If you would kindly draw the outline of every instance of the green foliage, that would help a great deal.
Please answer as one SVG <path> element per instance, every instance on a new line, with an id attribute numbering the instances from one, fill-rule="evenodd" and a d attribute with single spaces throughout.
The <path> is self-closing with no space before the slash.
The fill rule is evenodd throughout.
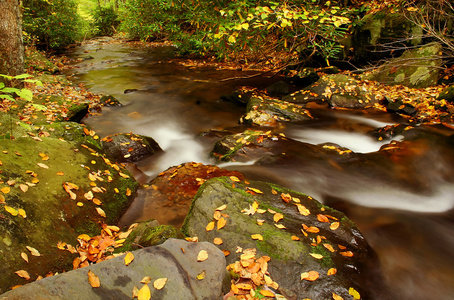
<path id="1" fill-rule="evenodd" d="M 119 22 L 117 13 L 112 6 L 108 7 L 97 7 L 94 12 L 93 17 L 94 21 L 93 24 L 95 28 L 96 34 L 97 35 L 105 36 L 109 36 L 113 35 L 120 22 Z"/>
<path id="2" fill-rule="evenodd" d="M 31 101 L 33 97 L 32 92 L 28 89 L 24 88 L 20 88 L 10 87 L 6 86 L 4 82 L 0 82 L 0 99 L 15 102 L 14 94 L 23 99 L 27 101 Z M 43 86 L 41 82 L 37 80 L 29 79 L 32 76 L 28 74 L 23 74 L 12 76 L 0 74 L 0 77 L 4 78 L 4 80 L 13 81 L 20 81 L 25 82 L 34 83 L 39 86 Z M 45 106 L 33 104 L 37 109 L 44 110 L 46 109 Z"/>
<path id="3" fill-rule="evenodd" d="M 24 0 L 23 28 L 25 32 L 25 42 L 34 43 L 47 49 L 55 49 L 62 48 L 71 44 L 80 39 L 81 35 L 81 23 L 77 11 L 77 3 L 73 0 Z"/>
<path id="4" fill-rule="evenodd" d="M 299 0 L 277 1 L 252 1 L 248 0 L 236 1 L 220 0 L 216 1 L 202 0 L 126 0 L 122 20 L 122 29 L 134 37 L 144 40 L 164 38 L 170 39 L 177 44 L 181 52 L 202 55 L 215 55 L 220 58 L 238 58 L 246 56 L 250 59 L 262 60 L 267 56 L 278 53 L 285 53 L 294 60 L 299 60 L 316 52 L 322 56 L 329 64 L 328 60 L 339 55 L 343 51 L 339 41 L 359 19 L 357 15 L 361 7 L 356 9 L 341 7 L 339 3 L 344 1 L 303 1 Z"/>

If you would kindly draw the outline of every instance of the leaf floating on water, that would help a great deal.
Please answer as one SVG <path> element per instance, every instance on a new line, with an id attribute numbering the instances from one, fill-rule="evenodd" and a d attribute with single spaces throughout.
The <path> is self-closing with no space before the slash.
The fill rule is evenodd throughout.
<path id="1" fill-rule="evenodd" d="M 18 276 L 23 278 L 27 280 L 31 279 L 30 278 L 30 276 L 28 272 L 24 270 L 20 270 L 15 272 Z"/>
<path id="2" fill-rule="evenodd" d="M 90 269 L 87 274 L 88 276 L 88 280 L 90 285 L 94 288 L 100 287 L 100 281 L 98 276 L 93 273 Z"/>
<path id="3" fill-rule="evenodd" d="M 359 292 L 352 287 L 350 287 L 349 290 L 349 294 L 353 296 L 354 299 L 359 300 L 361 298 Z"/>
<path id="4" fill-rule="evenodd" d="M 319 273 L 316 271 L 308 271 L 310 272 L 305 272 L 301 274 L 301 280 L 315 281 L 315 280 L 319 278 Z"/>
<path id="5" fill-rule="evenodd" d="M 219 230 L 223 228 L 226 224 L 227 220 L 225 218 L 221 217 L 218 221 L 217 226 L 217 230 Z"/>
<path id="6" fill-rule="evenodd" d="M 34 256 L 41 256 L 41 255 L 38 250 L 32 247 L 28 246 L 25 247 L 30 251 L 30 253 Z"/>
<path id="7" fill-rule="evenodd" d="M 255 240 L 258 240 L 263 241 L 263 238 L 261 234 L 254 234 L 250 236 L 252 237 L 251 238 Z"/>
<path id="8" fill-rule="evenodd" d="M 137 296 L 138 300 L 147 300 L 151 299 L 151 292 L 149 287 L 147 286 L 149 285 L 145 285 L 138 291 Z"/>
<path id="9" fill-rule="evenodd" d="M 127 266 L 134 260 L 134 256 L 132 252 L 128 252 L 125 256 L 124 261 L 125 265 Z"/>
<path id="10" fill-rule="evenodd" d="M 208 252 L 206 250 L 202 250 L 198 253 L 197 260 L 197 261 L 201 262 L 207 260 L 208 258 Z"/>
<path id="11" fill-rule="evenodd" d="M 160 290 L 166 285 L 167 279 L 168 278 L 159 278 L 154 281 L 153 285 L 155 289 Z"/>

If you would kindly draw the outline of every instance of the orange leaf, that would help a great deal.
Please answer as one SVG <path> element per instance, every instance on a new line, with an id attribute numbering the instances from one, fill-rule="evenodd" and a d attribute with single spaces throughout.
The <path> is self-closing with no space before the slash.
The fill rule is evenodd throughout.
<path id="1" fill-rule="evenodd" d="M 10 187 L 7 186 L 2 188 L 1 187 L 0 191 L 5 194 L 8 194 L 10 191 L 11 190 Z"/>
<path id="2" fill-rule="evenodd" d="M 318 214 L 317 217 L 317 219 L 321 222 L 323 222 L 328 223 L 329 221 L 329 220 L 326 216 L 322 214 Z"/>
<path id="3" fill-rule="evenodd" d="M 208 223 L 206 227 L 206 231 L 210 231 L 214 229 L 215 223 L 216 222 L 212 221 Z"/>
<path id="4" fill-rule="evenodd" d="M 281 193 L 281 199 L 285 202 L 287 203 L 291 201 L 292 199 L 291 195 L 286 193 Z"/>
<path id="5" fill-rule="evenodd" d="M 343 255 L 341 256 L 349 257 L 353 257 L 353 255 L 354 255 L 352 251 L 347 251 L 343 252 L 339 252 L 339 254 Z"/>
<path id="6" fill-rule="evenodd" d="M 282 218 L 283 220 L 283 215 L 280 213 L 276 213 L 273 217 L 274 222 L 277 222 L 281 220 Z"/>
<path id="7" fill-rule="evenodd" d="M 337 269 L 335 268 L 330 268 L 327 272 L 327 274 L 328 276 L 333 275 L 337 273 Z"/>
<path id="8" fill-rule="evenodd" d="M 250 236 L 252 237 L 251 238 L 255 240 L 258 240 L 263 241 L 263 238 L 261 234 L 254 234 Z"/>
<path id="9" fill-rule="evenodd" d="M 261 291 L 260 289 L 260 294 L 263 296 L 273 298 L 275 297 L 275 294 L 269 290 L 266 290 L 262 289 Z"/>
<path id="10" fill-rule="evenodd" d="M 6 203 L 5 198 L 1 193 L 0 195 L 0 204 L 5 204 Z"/>
<path id="11" fill-rule="evenodd" d="M 19 276 L 27 280 L 31 279 L 30 278 L 30 276 L 28 272 L 24 270 L 21 270 L 14 272 Z"/>
<path id="12" fill-rule="evenodd" d="M 232 180 L 234 182 L 240 182 L 240 180 L 235 176 L 231 176 L 229 177 L 231 181 Z"/>
<path id="13" fill-rule="evenodd" d="M 227 220 L 224 218 L 222 217 L 218 220 L 217 225 L 217 230 L 219 230 L 223 228 L 226 224 Z"/>
<path id="14" fill-rule="evenodd" d="M 336 230 L 338 227 L 339 229 L 340 223 L 338 222 L 334 222 L 330 225 L 330 229 L 332 230 Z"/>
<path id="15" fill-rule="evenodd" d="M 224 241 L 220 238 L 215 238 L 213 242 L 215 245 L 221 245 L 223 242 Z"/>
<path id="16" fill-rule="evenodd" d="M 296 236 L 292 236 L 291 239 L 295 241 L 301 240 L 300 239 L 300 238 Z"/>
<path id="17" fill-rule="evenodd" d="M 309 226 L 306 230 L 307 232 L 314 233 L 318 233 L 320 231 L 319 228 L 312 226 L 310 228 Z"/>
<path id="18" fill-rule="evenodd" d="M 334 293 L 332 293 L 333 300 L 344 300 L 344 298 Z"/>
<path id="19" fill-rule="evenodd" d="M 322 245 L 331 252 L 335 252 L 335 250 L 332 245 L 325 243 Z"/>
<path id="20" fill-rule="evenodd" d="M 28 263 L 29 262 L 28 257 L 28 255 L 26 253 L 22 252 L 21 255 L 22 259 L 26 261 Z"/>
<path id="21" fill-rule="evenodd" d="M 125 256 L 124 261 L 126 266 L 127 266 L 134 260 L 134 256 L 132 252 L 128 252 Z"/>
<path id="22" fill-rule="evenodd" d="M 298 210 L 301 215 L 308 216 L 310 213 L 310 211 L 303 205 L 297 205 Z"/>
<path id="23" fill-rule="evenodd" d="M 301 274 L 301 280 L 303 280 L 314 281 L 319 278 L 319 273 L 315 271 L 308 271 L 310 272 L 305 272 Z"/>
<path id="24" fill-rule="evenodd" d="M 90 269 L 87 274 L 88 276 L 88 280 L 91 286 L 94 288 L 100 287 L 100 281 L 98 276 L 94 274 Z"/>

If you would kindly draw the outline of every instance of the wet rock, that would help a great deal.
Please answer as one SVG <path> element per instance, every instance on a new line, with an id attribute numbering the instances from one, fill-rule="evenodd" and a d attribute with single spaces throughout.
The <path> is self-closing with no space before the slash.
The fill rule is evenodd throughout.
<path id="1" fill-rule="evenodd" d="M 320 78 L 318 74 L 317 73 L 315 68 L 305 68 L 301 70 L 295 75 L 296 76 L 291 77 L 291 81 L 296 85 L 298 85 L 304 87 L 308 86 L 314 83 Z"/>
<path id="2" fill-rule="evenodd" d="M 301 122 L 313 119 L 313 118 L 309 111 L 299 105 L 275 99 L 265 95 L 254 95 L 249 100 L 246 114 L 240 118 L 240 123 L 249 125 L 268 126 L 276 126 L 278 122 Z"/>
<path id="3" fill-rule="evenodd" d="M 127 94 L 139 91 L 138 89 L 126 89 L 125 91 L 124 89 L 124 94 Z"/>
<path id="4" fill-rule="evenodd" d="M 100 98 L 100 103 L 104 105 L 105 106 L 109 106 L 107 107 L 114 106 L 122 106 L 122 105 L 118 99 L 111 95 L 105 95 Z"/>
<path id="5" fill-rule="evenodd" d="M 204 165 L 200 163 L 191 162 L 172 167 L 161 173 L 149 183 L 149 187 L 139 190 L 139 194 L 128 210 L 120 221 L 120 226 L 129 225 L 138 221 L 145 221 L 151 219 L 155 219 L 161 224 L 165 224 L 172 225 L 179 228 L 188 212 L 192 199 L 197 192 L 202 183 L 211 178 L 222 176 L 235 176 L 243 178 L 241 173 L 220 168 L 213 165 Z"/>
<path id="6" fill-rule="evenodd" d="M 25 279 L 19 277 L 14 272 L 22 269 L 28 271 L 33 281 L 39 275 L 44 276 L 49 272 L 62 272 L 71 270 L 74 254 L 56 247 L 60 241 L 76 246 L 78 234 L 98 235 L 101 229 L 100 223 L 115 224 L 126 210 L 135 195 L 138 185 L 127 170 L 113 162 L 106 160 L 97 140 L 84 133 L 84 127 L 80 124 L 69 122 L 56 123 L 39 127 L 20 126 L 17 119 L 12 124 L 15 140 L 0 139 L 0 145 L 3 152 L 0 176 L 1 187 L 9 187 L 9 192 L 4 195 L 6 205 L 14 209 L 12 214 L 5 211 L 0 214 L 0 273 L 0 291 L 4 292 L 13 286 L 28 283 Z M 35 247 L 42 256 L 32 256 L 25 246 Z M 25 262 L 20 256 L 21 252 L 28 253 L 29 263 Z M 97 208 L 102 209 L 106 216 L 99 215 Z M 96 187 L 89 184 L 95 181 Z"/>
<path id="7" fill-rule="evenodd" d="M 150 137 L 143 136 L 130 133 L 128 134 L 117 134 L 108 136 L 102 139 L 102 147 L 108 157 L 116 161 L 121 162 L 136 162 L 162 151 L 158 144 Z"/>
<path id="8" fill-rule="evenodd" d="M 452 85 L 447 87 L 441 92 L 437 98 L 437 100 L 445 100 L 449 102 L 454 103 L 454 85 Z"/>
<path id="9" fill-rule="evenodd" d="M 249 101 L 255 90 L 254 88 L 246 87 L 240 87 L 232 93 L 228 95 L 225 95 L 221 96 L 221 100 L 231 102 L 241 106 L 246 106 Z"/>
<path id="10" fill-rule="evenodd" d="M 201 188 L 193 200 L 193 204 L 182 228 L 183 232 L 189 236 L 196 236 L 202 241 L 211 241 L 215 238 L 221 238 L 223 242 L 218 248 L 231 253 L 226 257 L 228 265 L 238 261 L 241 254 L 236 249 L 257 249 L 257 257 L 264 255 L 269 256 L 268 269 L 271 278 L 279 284 L 278 292 L 287 295 L 293 295 L 300 299 L 304 298 L 317 299 L 331 299 L 334 293 L 346 299 L 351 299 L 349 292 L 352 288 L 359 292 L 362 299 L 373 298 L 367 287 L 381 285 L 381 280 L 373 274 L 379 265 L 374 254 L 356 226 L 340 212 L 323 205 L 309 196 L 268 183 L 252 181 L 248 182 L 232 180 L 225 177 L 208 180 Z M 213 219 L 216 209 L 226 204 L 221 214 L 226 221 L 225 227 L 209 231 L 206 227 Z M 316 280 L 311 281 L 300 278 L 309 271 L 317 272 Z M 260 237 L 251 237 L 259 233 Z M 258 206 L 254 207 L 254 201 Z"/>
<path id="11" fill-rule="evenodd" d="M 397 99 L 393 101 L 388 100 L 388 103 L 386 107 L 388 112 L 396 113 L 405 115 L 414 116 L 417 112 L 417 111 L 414 106 L 408 103 L 406 103 L 402 100 L 401 99 Z"/>
<path id="12" fill-rule="evenodd" d="M 381 66 L 374 72 L 370 75 L 366 76 L 367 79 L 374 80 L 391 85 L 404 85 L 413 88 L 424 88 L 436 85 L 439 77 L 439 68 L 442 62 L 439 54 L 442 48 L 441 44 L 434 42 L 414 49 L 407 50 L 399 57 L 391 60 Z"/>
<path id="13" fill-rule="evenodd" d="M 181 240 L 170 239 L 160 246 L 150 247 L 132 252 L 135 260 L 126 267 L 123 256 L 115 258 L 90 266 L 31 283 L 1 295 L 0 299 L 35 299 L 131 299 L 132 292 L 134 287 L 141 288 L 145 285 L 140 283 L 144 277 L 149 276 L 153 280 L 149 284 L 152 299 L 219 299 L 222 295 L 222 285 L 226 275 L 224 254 L 212 244 L 206 243 L 194 243 Z M 87 273 L 90 269 L 100 279 L 100 287 L 94 288 L 89 285 Z M 159 278 L 167 278 L 165 286 L 160 290 L 153 288 L 153 282 Z M 204 261 L 197 261 L 197 255 L 202 250 L 208 251 L 208 259 Z M 196 277 L 204 271 L 205 277 L 202 281 Z"/>
<path id="14" fill-rule="evenodd" d="M 140 248 L 144 248 L 158 245 L 162 244 L 167 240 L 172 238 L 176 238 L 183 239 L 184 237 L 180 230 L 170 225 L 161 225 L 155 220 L 150 220 L 148 221 L 140 222 L 133 228 L 131 232 L 126 239 L 122 247 L 116 249 L 115 253 L 120 253 L 128 251 L 138 250 Z"/>
<path id="15" fill-rule="evenodd" d="M 282 96 L 288 94 L 290 90 L 290 85 L 286 82 L 282 80 L 276 82 L 269 86 L 265 89 L 268 94 L 272 96 Z"/>

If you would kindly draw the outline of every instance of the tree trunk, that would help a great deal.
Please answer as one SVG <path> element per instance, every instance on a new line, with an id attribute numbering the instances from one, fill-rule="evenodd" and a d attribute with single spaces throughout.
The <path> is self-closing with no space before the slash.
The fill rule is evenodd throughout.
<path id="1" fill-rule="evenodd" d="M 13 76 L 24 73 L 24 50 L 22 34 L 22 17 L 19 0 L 0 0 L 0 74 L 4 74 Z"/>

